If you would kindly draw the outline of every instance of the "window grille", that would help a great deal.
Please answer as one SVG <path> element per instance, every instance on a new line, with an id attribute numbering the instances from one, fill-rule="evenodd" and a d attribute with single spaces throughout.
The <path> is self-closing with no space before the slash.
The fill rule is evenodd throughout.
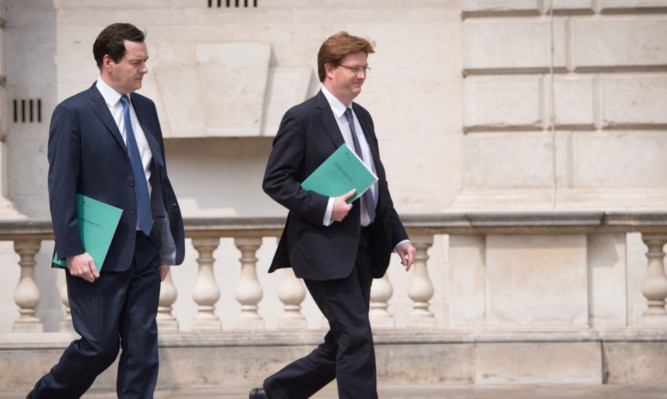
<path id="1" fill-rule="evenodd" d="M 42 123 L 42 108 L 41 99 L 15 99 L 13 102 L 13 119 L 15 123 Z"/>
<path id="2" fill-rule="evenodd" d="M 208 7 L 211 8 L 257 8 L 258 4 L 258 0 L 207 0 Z"/>

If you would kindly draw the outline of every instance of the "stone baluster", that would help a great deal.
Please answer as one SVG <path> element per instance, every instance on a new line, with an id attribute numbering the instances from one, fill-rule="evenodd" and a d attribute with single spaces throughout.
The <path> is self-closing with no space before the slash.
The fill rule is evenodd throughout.
<path id="1" fill-rule="evenodd" d="M 59 291 L 59 296 L 60 300 L 63 305 L 64 309 L 64 316 L 59 325 L 59 331 L 64 332 L 73 332 L 74 330 L 72 322 L 71 310 L 69 304 L 67 282 L 63 280 L 63 284 Z"/>
<path id="2" fill-rule="evenodd" d="M 19 306 L 19 318 L 14 322 L 13 329 L 14 332 L 43 332 L 43 326 L 42 321 L 35 316 L 36 308 L 40 301 L 41 297 L 39 289 L 34 278 L 35 256 L 39 250 L 41 245 L 40 240 L 14 240 L 14 250 L 20 256 L 19 265 L 21 269 L 20 279 L 15 291 L 14 298 L 15 303 Z"/>
<path id="3" fill-rule="evenodd" d="M 193 318 L 192 331 L 213 330 L 222 330 L 222 322 L 215 314 L 215 305 L 220 297 L 220 290 L 215 280 L 213 268 L 214 260 L 213 253 L 217 248 L 219 244 L 219 238 L 192 238 L 192 244 L 199 254 L 197 261 L 199 266 L 198 274 L 193 289 L 192 297 L 198 306 L 198 314 Z"/>
<path id="4" fill-rule="evenodd" d="M 667 242 L 667 235 L 642 234 L 642 238 L 648 249 L 646 255 L 648 259 L 647 273 L 642 283 L 642 293 L 647 299 L 648 309 L 645 311 L 642 322 L 649 324 L 656 323 L 663 324 L 667 323 L 667 312 L 665 309 L 665 298 L 667 298 L 667 278 L 665 274 L 664 263 L 665 254 L 662 250 Z"/>
<path id="5" fill-rule="evenodd" d="M 258 304 L 263 296 L 263 290 L 257 278 L 256 265 L 258 260 L 255 255 L 261 245 L 262 241 L 261 237 L 236 237 L 234 241 L 241 254 L 240 262 L 242 267 L 241 272 L 240 279 L 235 291 L 235 296 L 237 300 L 241 305 L 241 312 L 236 321 L 235 329 L 245 330 L 260 329 L 264 329 L 264 323 L 258 312 Z"/>
<path id="6" fill-rule="evenodd" d="M 412 243 L 416 250 L 415 262 L 413 266 L 414 270 L 413 275 L 408 290 L 408 295 L 413 302 L 413 309 L 409 316 L 409 327 L 431 327 L 435 326 L 436 322 L 434 315 L 429 309 L 429 301 L 432 299 L 434 291 L 427 267 L 427 261 L 429 257 L 427 253 L 428 249 L 433 243 L 433 235 L 417 235 L 411 237 Z"/>
<path id="7" fill-rule="evenodd" d="M 179 328 L 178 322 L 172 313 L 173 305 L 177 298 L 177 290 L 173 282 L 171 275 L 171 271 L 169 271 L 166 278 L 161 284 L 158 311 L 156 318 L 158 326 L 159 332 L 177 332 Z"/>
<path id="8" fill-rule="evenodd" d="M 382 278 L 376 279 L 373 282 L 371 289 L 370 318 L 373 328 L 391 328 L 395 327 L 395 322 L 392 315 L 388 310 L 388 302 L 393 294 L 393 288 L 387 273 Z"/>
<path id="9" fill-rule="evenodd" d="M 301 312 L 301 304 L 304 300 L 306 296 L 306 291 L 301 280 L 297 278 L 291 268 L 283 269 L 283 278 L 278 291 L 278 296 L 284 306 L 284 314 L 279 318 L 277 329 L 303 329 L 307 328 L 307 321 Z"/>

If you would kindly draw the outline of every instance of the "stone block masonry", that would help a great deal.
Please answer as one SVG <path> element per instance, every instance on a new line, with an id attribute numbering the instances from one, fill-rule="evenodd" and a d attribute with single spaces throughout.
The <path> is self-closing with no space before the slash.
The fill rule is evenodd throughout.
<path id="1" fill-rule="evenodd" d="M 489 197 L 510 198 L 505 194 L 528 188 L 535 191 L 521 202 L 511 203 L 494 202 L 499 208 L 541 206 L 546 198 L 551 198 L 551 207 L 572 207 L 566 202 L 575 199 L 579 207 L 593 200 L 598 194 L 587 189 L 606 190 L 609 197 L 627 198 L 631 201 L 617 206 L 660 207 L 659 201 L 635 196 L 634 192 L 654 188 L 664 180 L 659 171 L 667 168 L 667 161 L 660 156 L 667 128 L 667 45 L 667 0 L 604 0 L 574 1 L 560 0 L 530 1 L 470 0 L 462 3 L 462 48 L 464 159 L 463 190 L 452 207 L 459 209 L 476 209 L 482 203 L 489 204 Z M 568 193 L 562 204 L 558 204 L 559 192 Z M 596 142 L 595 153 L 585 143 Z M 639 170 L 640 165 L 644 172 L 637 174 L 621 172 Z"/>

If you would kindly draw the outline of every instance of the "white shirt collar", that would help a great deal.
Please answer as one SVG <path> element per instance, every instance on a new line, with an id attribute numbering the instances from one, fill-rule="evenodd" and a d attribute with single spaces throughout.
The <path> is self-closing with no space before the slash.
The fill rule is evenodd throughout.
<path id="1" fill-rule="evenodd" d="M 327 100 L 336 118 L 341 118 L 345 112 L 347 108 L 343 103 L 332 94 L 328 90 L 325 86 L 322 86 L 322 92 Z M 352 108 L 351 106 L 348 108 Z"/>
<path id="2" fill-rule="evenodd" d="M 120 100 L 121 94 L 117 92 L 117 91 L 107 84 L 99 77 L 95 85 L 102 95 L 105 101 L 110 108 L 116 106 Z"/>

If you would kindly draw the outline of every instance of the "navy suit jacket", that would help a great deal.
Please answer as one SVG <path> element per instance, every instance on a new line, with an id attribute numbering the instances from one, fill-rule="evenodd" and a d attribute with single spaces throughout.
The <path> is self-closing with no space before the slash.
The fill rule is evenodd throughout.
<path id="1" fill-rule="evenodd" d="M 136 222 L 134 178 L 124 141 L 104 99 L 94 84 L 91 88 L 67 99 L 58 105 L 53 112 L 49 134 L 48 152 L 49 166 L 48 182 L 50 207 L 55 238 L 55 249 L 61 259 L 84 252 L 77 225 L 77 194 L 82 194 L 122 209 L 122 214 L 103 266 L 105 271 L 124 271 L 131 265 L 134 253 L 136 233 Z M 152 100 L 132 92 L 131 101 L 152 153 L 151 198 L 154 223 L 153 231 L 160 241 L 160 252 L 161 262 L 174 265 L 182 263 L 184 256 L 184 237 L 183 224 L 179 206 L 167 175 L 162 134 L 155 106 Z"/>
<path id="2" fill-rule="evenodd" d="M 320 91 L 316 96 L 288 110 L 281 121 L 266 168 L 263 184 L 264 192 L 289 210 L 285 227 L 269 272 L 285 267 L 292 267 L 297 277 L 315 280 L 329 280 L 347 277 L 354 267 L 360 236 L 360 211 L 359 200 L 355 201 L 352 210 L 343 221 L 324 227 L 323 220 L 329 197 L 301 188 L 300 183 L 345 142 L 325 95 Z M 408 237 L 393 205 L 389 191 L 383 166 L 380 160 L 378 145 L 371 116 L 363 107 L 353 102 L 353 107 L 371 150 L 378 179 L 378 201 L 375 221 L 370 225 L 371 235 L 371 255 L 374 278 L 381 277 L 386 271 L 394 246 Z"/>

